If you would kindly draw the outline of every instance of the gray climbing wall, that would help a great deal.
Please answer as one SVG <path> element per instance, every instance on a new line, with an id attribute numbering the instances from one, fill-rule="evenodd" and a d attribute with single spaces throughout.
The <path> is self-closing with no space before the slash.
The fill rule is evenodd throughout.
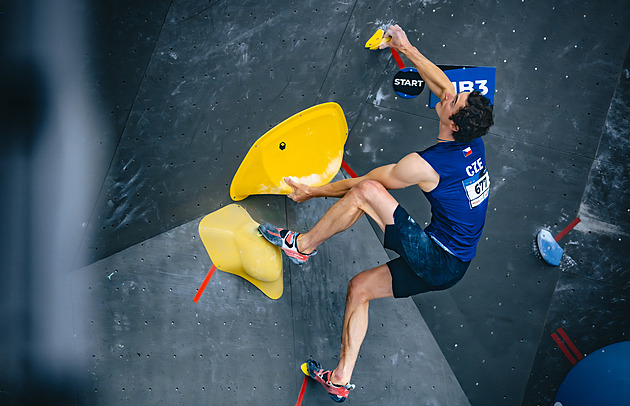
<path id="1" fill-rule="evenodd" d="M 218 404 L 290 404 L 296 401 L 304 376 L 299 369 L 301 363 L 312 356 L 332 369 L 336 363 L 339 348 L 346 284 L 354 274 L 388 260 L 368 221 L 363 220 L 347 231 L 353 238 L 337 236 L 306 265 L 300 268 L 284 260 L 284 294 L 279 300 L 272 300 L 240 277 L 217 271 L 196 304 L 192 299 L 211 265 L 197 231 L 199 218 L 72 273 L 73 290 L 77 292 L 107 292 L 104 300 L 91 302 L 76 330 L 79 357 L 90 359 L 89 380 L 79 395 L 80 403 L 117 404 L 193 403 Z M 358 389 L 352 396 L 359 404 L 412 403 L 459 405 L 467 403 L 467 399 L 438 346 L 411 299 L 397 301 L 392 299 L 374 302 L 371 307 L 371 325 L 355 374 Z M 280 199 L 249 199 L 245 205 L 251 215 L 261 221 L 284 222 L 278 214 L 285 211 Z M 310 226 L 333 202 L 324 200 L 289 209 L 290 227 Z M 310 384 L 303 405 L 319 404 L 328 398 L 323 390 Z M 343 253 L 347 254 L 343 261 L 336 260 Z"/>
<path id="2" fill-rule="evenodd" d="M 395 96 L 390 83 L 398 68 L 388 51 L 368 51 L 362 46 L 378 27 L 397 21 L 422 52 L 438 64 L 496 67 L 495 125 L 485 139 L 492 182 L 490 209 L 478 255 L 463 281 L 450 290 L 401 301 L 385 300 L 372 304 L 371 324 L 354 377 L 358 387 L 348 402 L 360 404 L 550 404 L 571 363 L 550 336 L 561 328 L 584 355 L 628 337 L 628 268 L 627 253 L 628 57 L 630 10 L 624 0 L 602 4 L 562 1 L 458 2 L 434 0 L 381 3 L 372 1 L 254 2 L 196 1 L 88 2 L 0 1 L 1 55 L 1 94 L 3 223 L 2 280 L 2 330 L 0 400 L 28 404 L 28 394 L 37 393 L 60 404 L 136 404 L 209 402 L 210 398 L 226 403 L 292 404 L 297 398 L 302 380 L 298 367 L 310 355 L 332 368 L 338 355 L 341 317 L 347 282 L 356 272 L 388 260 L 377 239 L 381 236 L 366 220 L 331 240 L 309 266 L 299 268 L 285 261 L 283 298 L 273 302 L 238 277 L 216 272 L 198 303 L 191 301 L 211 265 L 195 229 L 203 216 L 230 203 L 228 184 L 253 141 L 279 122 L 319 102 L 336 101 L 343 107 L 350 130 L 344 159 L 359 174 L 435 143 L 437 122 L 426 92 L 411 101 Z M 296 205 L 280 196 L 251 197 L 242 202 L 255 219 L 307 229 L 332 201 Z M 534 238 L 541 227 L 557 234 L 578 215 L 583 221 L 561 241 L 567 252 L 559 268 L 547 266 L 536 253 Z M 428 206 L 417 190 L 395 191 L 395 195 L 419 222 L 429 221 Z M 310 384 L 303 404 L 329 402 L 321 389 Z"/>
<path id="3" fill-rule="evenodd" d="M 562 379 L 572 367 L 571 362 L 558 363 L 553 361 L 564 356 L 548 338 L 560 328 L 572 333 L 570 338 L 581 354 L 590 354 L 609 344 L 628 340 L 630 306 L 628 302 L 629 264 L 627 259 L 630 218 L 628 187 L 628 160 L 630 153 L 628 147 L 630 103 L 630 49 L 616 80 L 616 88 L 609 107 L 600 140 L 577 214 L 581 220 L 572 234 L 566 237 L 565 254 L 556 290 L 549 307 L 546 326 L 543 331 L 544 340 L 538 349 L 526 395 L 525 402 L 543 401 L 550 402 Z M 569 349 L 569 354 L 577 361 L 578 357 Z"/>

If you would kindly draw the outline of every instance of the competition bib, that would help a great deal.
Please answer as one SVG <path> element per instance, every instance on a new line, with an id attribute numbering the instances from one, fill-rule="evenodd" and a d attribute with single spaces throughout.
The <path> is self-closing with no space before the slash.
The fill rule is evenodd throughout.
<path id="1" fill-rule="evenodd" d="M 480 205 L 489 195 L 490 181 L 488 171 L 484 168 L 482 171 L 467 179 L 462 182 L 468 198 L 471 209 Z"/>

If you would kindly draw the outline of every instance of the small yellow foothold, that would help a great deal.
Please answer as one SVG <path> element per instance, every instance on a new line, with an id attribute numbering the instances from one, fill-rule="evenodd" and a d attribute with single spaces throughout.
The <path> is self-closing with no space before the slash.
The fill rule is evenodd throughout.
<path id="1" fill-rule="evenodd" d="M 379 47 L 384 41 L 387 42 L 391 41 L 391 37 L 383 38 L 384 34 L 384 32 L 382 29 L 378 29 L 372 37 L 366 42 L 365 47 L 365 48 L 369 48 L 371 50 L 377 50 Z"/>
<path id="2" fill-rule="evenodd" d="M 307 363 L 304 363 L 301 365 L 301 369 L 303 373 L 307 376 L 311 376 L 310 375 L 308 371 L 308 368 Z"/>

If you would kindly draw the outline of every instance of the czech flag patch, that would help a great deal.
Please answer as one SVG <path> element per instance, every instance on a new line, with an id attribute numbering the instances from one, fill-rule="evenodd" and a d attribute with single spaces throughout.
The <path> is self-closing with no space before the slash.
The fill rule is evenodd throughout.
<path id="1" fill-rule="evenodd" d="M 467 157 L 471 155 L 472 153 L 472 151 L 470 147 L 468 147 L 463 150 L 462 151 L 464 155 L 464 157 Z"/>

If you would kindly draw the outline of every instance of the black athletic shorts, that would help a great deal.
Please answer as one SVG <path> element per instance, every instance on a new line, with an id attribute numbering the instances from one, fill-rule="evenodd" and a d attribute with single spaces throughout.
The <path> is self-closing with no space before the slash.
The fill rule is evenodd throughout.
<path id="1" fill-rule="evenodd" d="M 434 241 L 409 215 L 400 204 L 394 212 L 394 224 L 385 226 L 384 247 L 397 253 L 401 256 L 387 263 L 391 273 L 393 293 L 396 298 L 406 297 L 426 292 L 446 289 L 455 285 L 464 275 L 470 263 L 462 261 L 448 252 Z"/>

